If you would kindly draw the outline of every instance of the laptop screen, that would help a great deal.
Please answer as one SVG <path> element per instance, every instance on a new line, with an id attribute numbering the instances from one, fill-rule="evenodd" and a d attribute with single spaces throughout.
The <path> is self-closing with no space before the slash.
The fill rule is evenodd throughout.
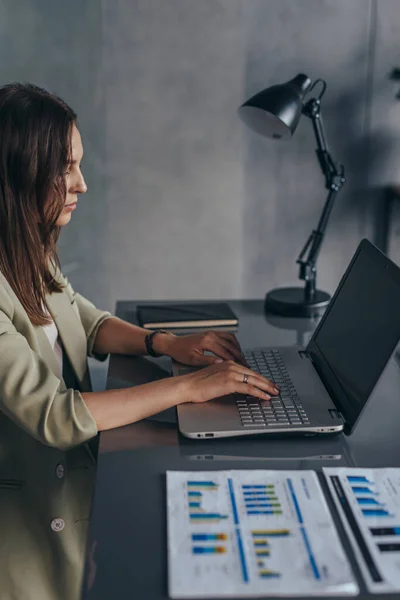
<path id="1" fill-rule="evenodd" d="M 367 240 L 362 240 L 325 313 L 307 348 L 321 377 L 351 431 L 400 338 L 400 269 Z"/>

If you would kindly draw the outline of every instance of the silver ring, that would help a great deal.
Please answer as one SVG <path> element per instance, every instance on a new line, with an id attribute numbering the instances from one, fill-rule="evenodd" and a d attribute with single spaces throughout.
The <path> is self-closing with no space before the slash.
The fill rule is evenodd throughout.
<path id="1" fill-rule="evenodd" d="M 248 383 L 248 379 L 250 377 L 246 374 L 244 374 L 243 379 L 243 383 L 247 384 Z"/>

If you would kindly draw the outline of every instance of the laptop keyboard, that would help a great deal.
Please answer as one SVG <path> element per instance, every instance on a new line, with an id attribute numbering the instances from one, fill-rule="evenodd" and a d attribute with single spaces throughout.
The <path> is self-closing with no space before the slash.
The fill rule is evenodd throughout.
<path id="1" fill-rule="evenodd" d="M 281 394 L 268 400 L 261 400 L 253 396 L 240 397 L 236 400 L 243 427 L 254 428 L 264 428 L 309 425 L 310 422 L 292 382 L 288 374 L 282 359 L 278 350 L 273 349 L 253 351 L 245 351 L 244 355 L 251 369 L 257 372 L 278 385 Z"/>

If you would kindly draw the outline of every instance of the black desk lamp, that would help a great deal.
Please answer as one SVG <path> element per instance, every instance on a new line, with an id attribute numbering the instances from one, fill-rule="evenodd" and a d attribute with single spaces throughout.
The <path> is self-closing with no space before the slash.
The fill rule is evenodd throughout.
<path id="1" fill-rule="evenodd" d="M 239 115 L 246 125 L 261 135 L 275 139 L 290 139 L 296 129 L 302 113 L 311 119 L 317 142 L 316 152 L 320 166 L 325 178 L 325 187 L 329 192 L 317 228 L 313 230 L 299 256 L 296 262 L 300 265 L 299 278 L 305 281 L 305 288 L 295 287 L 275 289 L 267 293 L 265 301 L 265 311 L 288 316 L 307 317 L 321 314 L 329 303 L 330 294 L 316 289 L 316 263 L 334 201 L 345 180 L 343 164 L 335 164 L 327 148 L 321 114 L 320 101 L 326 89 L 326 83 L 319 78 L 313 83 L 305 74 L 299 74 L 286 83 L 267 88 L 253 96 L 239 108 Z M 310 99 L 304 103 L 304 96 L 319 83 L 323 84 L 319 96 Z"/>

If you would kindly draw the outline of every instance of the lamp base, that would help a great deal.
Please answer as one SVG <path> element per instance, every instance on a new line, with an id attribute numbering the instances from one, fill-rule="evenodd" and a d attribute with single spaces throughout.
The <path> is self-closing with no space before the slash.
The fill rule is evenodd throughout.
<path id="1" fill-rule="evenodd" d="M 264 307 L 266 312 L 283 315 L 291 317 L 310 317 L 320 315 L 324 312 L 330 300 L 330 294 L 316 289 L 315 295 L 312 301 L 307 301 L 305 295 L 305 288 L 288 287 L 290 288 L 282 288 L 274 289 L 266 294 Z"/>

